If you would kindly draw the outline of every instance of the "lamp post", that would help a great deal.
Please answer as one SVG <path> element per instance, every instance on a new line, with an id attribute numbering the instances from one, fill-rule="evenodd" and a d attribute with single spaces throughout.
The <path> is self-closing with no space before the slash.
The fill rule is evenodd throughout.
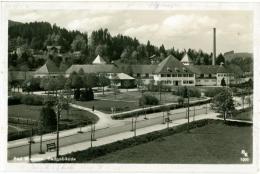
<path id="1" fill-rule="evenodd" d="M 31 163 L 31 153 L 32 155 L 31 150 L 32 145 L 34 142 L 32 137 L 33 135 L 33 127 L 31 130 L 31 135 L 30 135 L 28 143 L 29 143 L 29 156 L 28 154 L 29 158 L 28 156 L 29 160 L 29 163 Z"/>
<path id="2" fill-rule="evenodd" d="M 189 116 L 189 110 L 190 112 L 189 105 L 189 91 L 187 87 L 185 85 L 184 92 L 184 98 L 187 98 L 188 101 L 187 102 L 188 107 L 187 112 L 188 123 L 187 126 L 187 131 L 189 134 L 189 121 L 190 123 Z"/>
<path id="3" fill-rule="evenodd" d="M 57 133 L 57 136 L 56 141 L 57 145 L 56 152 L 56 158 L 60 157 L 59 156 L 59 128 L 60 114 L 61 110 L 60 101 L 57 106 L 57 131 L 56 129 Z"/>

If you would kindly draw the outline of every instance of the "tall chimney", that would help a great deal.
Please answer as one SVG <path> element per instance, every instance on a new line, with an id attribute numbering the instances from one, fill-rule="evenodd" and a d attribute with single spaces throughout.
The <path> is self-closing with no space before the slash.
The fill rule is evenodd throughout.
<path id="1" fill-rule="evenodd" d="M 216 55 L 216 28 L 213 28 L 213 54 L 212 65 L 215 65 Z"/>

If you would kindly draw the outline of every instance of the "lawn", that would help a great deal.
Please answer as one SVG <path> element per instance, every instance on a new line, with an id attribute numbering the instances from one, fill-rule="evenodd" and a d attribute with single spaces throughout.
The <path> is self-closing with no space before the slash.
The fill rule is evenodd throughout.
<path id="1" fill-rule="evenodd" d="M 8 106 L 8 117 L 13 117 L 18 118 L 23 120 L 26 119 L 33 120 L 37 121 L 39 119 L 40 113 L 42 106 L 36 106 L 20 104 L 18 105 L 14 105 Z M 97 122 L 98 118 L 97 116 L 87 111 L 83 111 L 78 109 L 72 108 L 71 108 L 69 114 L 68 112 L 63 110 L 61 114 L 61 124 L 73 124 L 80 125 L 83 121 L 87 122 L 94 121 L 92 122 Z M 28 129 L 33 126 L 26 126 L 23 124 L 17 124 L 9 123 L 10 126 L 8 128 L 8 132 L 14 132 L 16 128 L 24 129 Z"/>
<path id="2" fill-rule="evenodd" d="M 100 95 L 96 98 L 98 99 L 115 100 L 121 100 L 131 102 L 137 102 L 142 95 L 142 94 L 141 92 L 137 91 L 128 91 L 130 92 L 125 92 L 119 93 L 115 96 L 113 93 L 109 93 L 102 95 Z M 172 94 L 172 92 L 161 92 L 161 103 L 169 103 L 178 102 L 178 96 Z M 144 91 L 143 95 L 150 95 L 154 96 L 158 99 L 160 99 L 160 93 L 158 92 L 152 92 L 146 91 L 145 93 Z M 194 97 L 190 98 L 191 101 L 199 99 L 197 98 L 192 98 Z"/>
<path id="3" fill-rule="evenodd" d="M 80 102 L 82 101 L 76 101 L 76 104 L 86 107 L 91 108 L 94 106 L 96 110 L 103 111 L 101 112 L 108 113 L 112 113 L 111 109 L 112 107 L 116 108 L 116 112 L 122 112 L 140 108 L 139 103 L 138 104 L 139 99 L 142 95 L 140 92 L 136 91 L 131 91 L 127 92 L 119 93 L 116 96 L 112 93 L 106 93 L 103 95 L 98 95 L 94 101 Z M 162 104 L 167 103 L 172 103 L 176 102 L 177 104 L 178 96 L 174 95 L 173 96 L 171 92 L 162 92 L 161 95 L 161 102 Z M 159 100 L 160 96 L 159 92 L 146 92 L 143 94 L 148 94 L 154 96 Z M 190 98 L 190 101 L 198 100 L 198 98 Z"/>
<path id="4" fill-rule="evenodd" d="M 253 110 L 252 109 L 248 110 L 248 109 L 244 112 L 239 113 L 234 116 L 233 115 L 233 119 L 243 120 L 252 121 L 253 119 Z"/>
<path id="5" fill-rule="evenodd" d="M 236 126 L 226 125 L 221 122 L 214 122 L 214 123 L 198 128 L 192 129 L 190 133 L 182 132 L 147 143 L 128 148 L 114 152 L 87 162 L 90 163 L 160 163 L 193 164 L 222 164 L 245 163 L 249 163 L 247 162 L 241 162 L 239 158 L 244 157 L 241 153 L 242 149 L 248 152 L 249 161 L 251 163 L 253 158 L 252 153 L 252 126 Z"/>
<path id="6" fill-rule="evenodd" d="M 109 113 L 113 112 L 111 110 L 112 107 L 116 108 L 116 112 L 120 112 L 132 110 L 138 108 L 139 108 L 138 102 L 130 102 L 122 101 L 104 100 L 94 100 L 92 101 L 83 102 L 81 101 L 76 101 L 76 104 L 86 107 L 91 108 L 94 106 L 95 108 L 95 110 L 97 110 L 101 111 L 105 113 Z"/>

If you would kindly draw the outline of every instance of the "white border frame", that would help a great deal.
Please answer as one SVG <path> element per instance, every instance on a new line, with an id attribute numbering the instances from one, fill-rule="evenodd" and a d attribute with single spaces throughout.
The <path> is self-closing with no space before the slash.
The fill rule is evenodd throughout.
<path id="1" fill-rule="evenodd" d="M 0 45 L 0 78 L 2 81 L 2 85 L 0 85 L 0 97 L 1 95 L 0 108 L 1 113 L 0 122 L 0 135 L 1 139 L 0 148 L 0 170 L 12 172 L 26 172 L 31 171 L 44 172 L 57 172 L 61 171 L 72 172 L 83 172 L 83 171 L 100 173 L 107 172 L 119 173 L 126 172 L 137 172 L 164 173 L 168 172 L 187 173 L 253 173 L 259 171 L 259 120 L 260 106 L 259 90 L 257 88 L 260 84 L 260 78 L 259 80 L 260 70 L 260 4 L 256 0 L 253 2 L 245 2 L 241 1 L 237 2 L 233 1 L 209 2 L 203 0 L 199 2 L 194 1 L 190 2 L 190 1 L 179 2 L 175 1 L 167 2 L 160 2 L 138 1 L 130 2 L 100 1 L 96 2 L 88 1 L 80 1 L 72 2 L 68 0 L 51 2 L 50 0 L 42 1 L 28 1 L 16 0 L 18 1 L 6 2 L 1 2 L 1 21 L 0 36 L 1 40 Z M 231 165 L 208 165 L 166 164 L 32 164 L 8 163 L 7 160 L 7 106 L 7 90 L 8 80 L 7 76 L 8 68 L 7 54 L 8 28 L 8 11 L 12 9 L 71 9 L 95 9 L 108 9 L 115 10 L 119 9 L 138 10 L 220 10 L 248 10 L 254 12 L 254 50 L 254 100 L 253 149 L 253 164 Z"/>

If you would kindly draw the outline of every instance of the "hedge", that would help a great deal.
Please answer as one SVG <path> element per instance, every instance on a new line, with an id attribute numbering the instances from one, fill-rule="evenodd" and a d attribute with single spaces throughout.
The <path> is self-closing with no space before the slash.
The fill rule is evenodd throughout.
<path id="1" fill-rule="evenodd" d="M 200 90 L 195 87 L 187 87 L 187 88 L 189 92 L 189 96 L 192 97 L 199 97 L 197 98 L 201 97 L 201 93 Z M 184 93 L 185 87 L 181 87 L 177 88 L 177 91 L 173 91 L 172 94 L 175 95 L 180 96 L 184 96 Z"/>
<path id="2" fill-rule="evenodd" d="M 130 112 L 120 113 L 116 114 L 111 117 L 114 119 L 122 119 L 127 118 L 138 115 L 144 114 L 145 111 L 146 113 L 147 114 L 161 112 L 165 110 L 165 106 L 166 107 L 171 110 L 176 109 L 182 108 L 185 107 L 182 103 L 178 104 L 162 105 L 153 107 L 149 107 L 142 109 Z M 194 106 L 203 104 L 210 103 L 211 101 L 211 99 L 207 99 L 209 100 L 194 102 L 195 103 L 190 103 L 190 106 Z"/>
<path id="3" fill-rule="evenodd" d="M 168 136 L 185 131 L 186 131 L 187 127 L 187 124 L 182 124 L 184 125 L 179 125 L 175 127 L 171 127 L 171 128 L 153 132 L 135 137 L 117 141 L 109 144 L 93 147 L 85 150 L 74 152 L 71 153 L 63 156 L 61 156 L 61 159 L 69 158 L 73 158 L 77 160 L 73 161 L 74 162 L 86 162 L 113 152 L 127 148 L 146 143 Z M 200 120 L 192 122 L 189 125 L 190 129 L 192 129 L 204 126 L 208 124 L 217 123 L 223 123 L 223 121 L 219 120 L 203 119 L 205 120 Z M 227 125 L 244 126 L 249 126 L 252 124 L 247 123 L 227 122 Z M 57 160 L 59 161 L 51 160 L 46 160 L 42 162 L 49 163 L 49 162 L 54 163 L 65 162 L 67 161 Z"/>
<path id="4" fill-rule="evenodd" d="M 24 95 L 23 97 L 22 95 L 21 102 L 22 103 L 28 105 L 43 105 L 44 103 L 44 98 L 42 96 L 32 95 Z"/>
<path id="5" fill-rule="evenodd" d="M 139 106 L 148 105 L 158 105 L 159 104 L 159 100 L 155 97 L 151 95 L 146 94 L 144 95 L 140 98 L 139 99 Z"/>

